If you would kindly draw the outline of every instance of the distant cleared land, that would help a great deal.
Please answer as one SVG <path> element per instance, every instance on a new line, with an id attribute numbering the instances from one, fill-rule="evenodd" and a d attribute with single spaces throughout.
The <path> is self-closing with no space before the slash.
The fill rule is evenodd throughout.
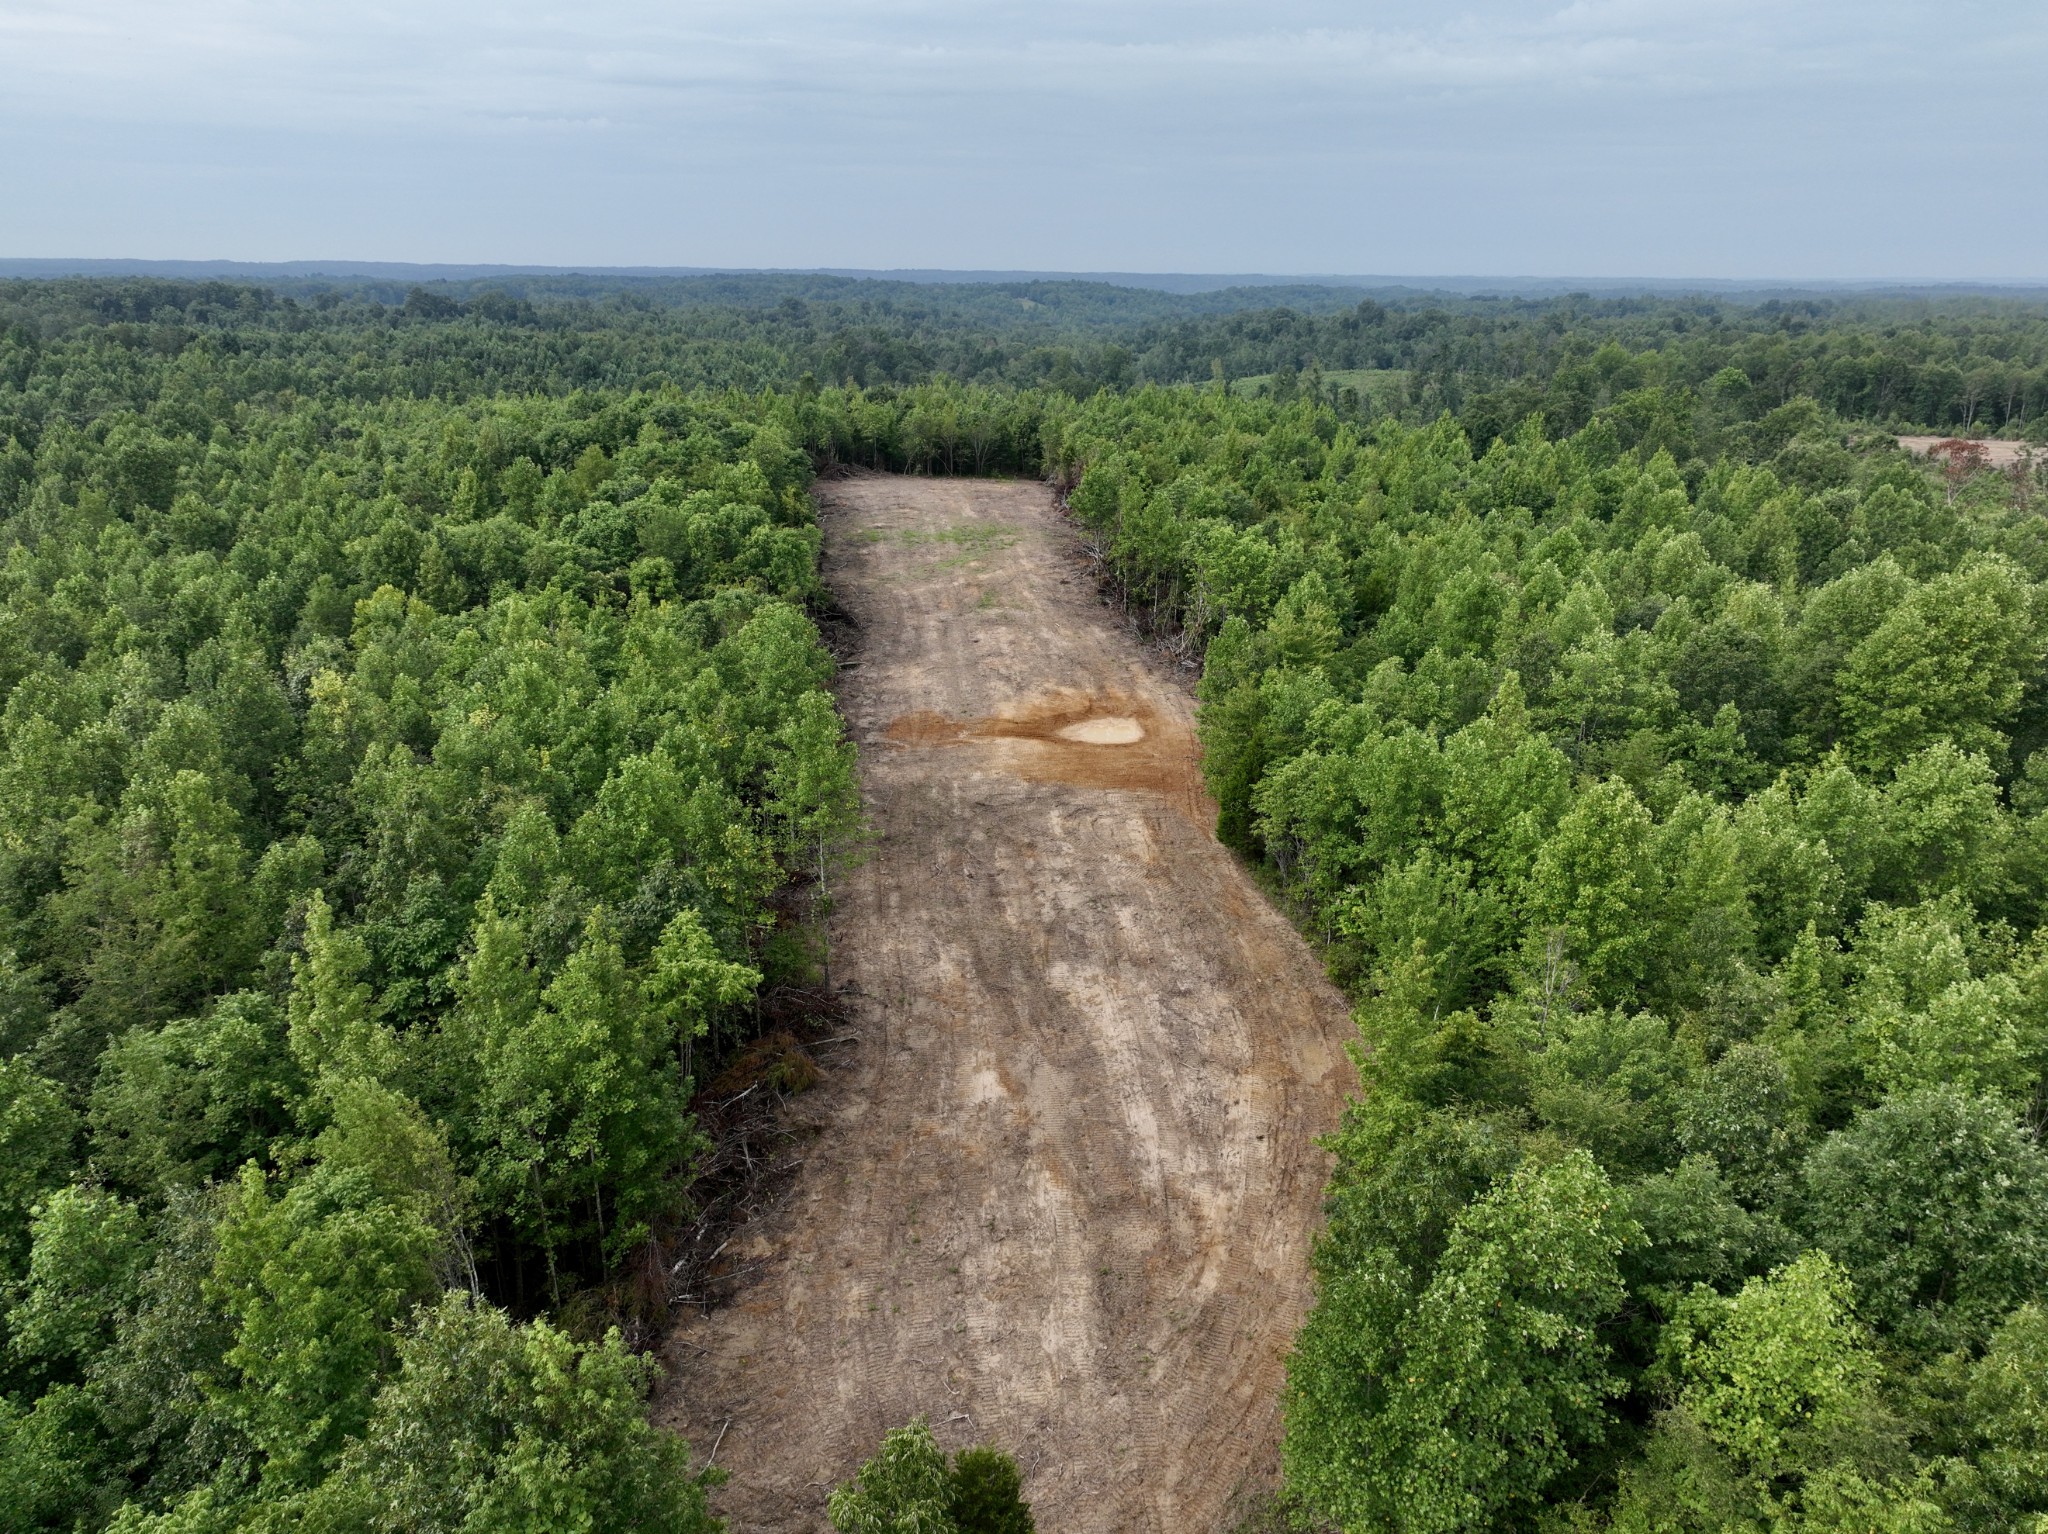
<path id="1" fill-rule="evenodd" d="M 2042 456 L 2042 450 L 2033 444 L 2019 441 L 1992 439 L 1966 440 L 1983 454 L 1983 464 L 1995 468 L 2007 468 L 2025 459 L 2037 459 Z M 1915 455 L 1926 456 L 1943 444 L 1960 439 L 1936 435 L 1901 435 L 1898 440 L 1901 447 Z"/>
<path id="2" fill-rule="evenodd" d="M 1409 369 L 1332 369 L 1321 374 L 1324 385 L 1332 389 L 1352 388 L 1362 397 L 1384 404 L 1389 397 L 1397 397 L 1406 385 L 1409 377 Z M 1232 380 L 1230 386 L 1233 394 L 1243 397 L 1255 397 L 1271 388 L 1278 374 L 1266 373 Z"/>

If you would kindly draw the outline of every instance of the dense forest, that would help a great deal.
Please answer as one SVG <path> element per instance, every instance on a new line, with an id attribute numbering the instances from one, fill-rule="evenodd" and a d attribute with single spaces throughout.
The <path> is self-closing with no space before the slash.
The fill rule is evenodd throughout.
<path id="1" fill-rule="evenodd" d="M 788 941 L 786 887 L 852 814 L 850 755 L 825 686 L 833 665 L 809 616 L 817 555 L 805 457 L 753 402 L 647 393 L 477 399 L 352 398 L 350 377 L 257 399 L 233 347 L 133 352 L 100 335 L 11 395 L 0 719 L 0 1280 L 5 1286 L 0 1527 L 554 1528 L 709 1527 L 687 1451 L 640 1416 L 649 1365 L 606 1331 L 545 1320 L 606 1283 L 651 1270 L 660 1306 L 663 1243 L 702 1141 L 687 1110 L 698 1065 L 747 1029 L 757 991 L 804 968 Z"/>
<path id="2" fill-rule="evenodd" d="M 1985 299 L 1662 300 L 1143 294 L 1080 283 L 935 289 L 819 278 L 638 284 L 0 283 L 0 1530 L 713 1529 L 697 1455 L 644 1420 L 645 1357 L 712 1140 L 692 1101 L 815 976 L 821 878 L 859 816 L 823 638 L 811 475 L 841 465 L 1050 478 L 1135 614 L 1202 664 L 1201 730 L 1223 838 L 1263 870 L 1359 1002 L 1363 1090 L 1340 1134 L 1317 1286 L 1286 1397 L 1289 1506 L 1308 1527 L 2028 1530 L 2048 1509 L 2048 714 L 2048 543 L 2034 470 L 1941 475 L 1891 443 L 1902 427 L 2044 436 L 2048 311 Z M 1016 1492 L 1002 1457 L 946 1459 L 913 1428 L 832 1502 L 847 1528 L 1023 1528 L 967 1504 Z"/>
<path id="3" fill-rule="evenodd" d="M 1984 474 L 1956 488 L 1802 396 L 1760 414 L 1675 390 L 1630 391 L 1561 441 L 1534 415 L 1479 454 L 1456 420 L 1359 432 L 1329 408 L 1176 390 L 1097 398 L 1047 432 L 1048 463 L 1134 602 L 1204 643 L 1202 735 L 1223 836 L 1265 866 L 1360 999 L 1362 1092 L 1340 1133 L 1314 1309 L 1290 1366 L 1285 1464 L 1302 1512 L 1349 1530 L 1526 1527 L 1645 1529 L 2031 1529 L 2048 1510 L 2048 938 L 2047 543 L 2031 475 Z"/>

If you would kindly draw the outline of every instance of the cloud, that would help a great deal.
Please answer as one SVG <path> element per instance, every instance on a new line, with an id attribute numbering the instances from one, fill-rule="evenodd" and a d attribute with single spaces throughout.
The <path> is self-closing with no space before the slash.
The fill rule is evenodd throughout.
<path id="1" fill-rule="evenodd" d="M 1096 264 L 1084 250 L 1188 250 L 1173 265 L 1310 267 L 1355 266 L 1366 254 L 1497 248 L 1491 223 L 1521 222 L 1528 257 L 1661 251 L 1663 263 L 1791 260 L 1770 245 L 1833 247 L 1832 263 L 1964 245 L 1962 231 L 1917 229 L 1904 206 L 1859 228 L 1851 214 L 1933 174 L 1960 178 L 1993 213 L 1973 238 L 2017 241 L 2042 227 L 2013 194 L 2039 164 L 2035 81 L 2048 57 L 2048 9 L 1991 7 L 1985 0 L 1573 0 L 1569 3 L 1282 0 L 991 0 L 619 0 L 337 5 L 328 0 L 0 0 L 0 130 L 10 141 L 69 140 L 90 170 L 68 196 L 135 197 L 138 172 L 119 168 L 119 145 L 149 146 L 153 176 L 178 178 L 177 154 L 204 165 L 222 227 L 394 228 L 409 211 L 488 242 L 527 221 L 550 241 L 568 236 L 530 211 L 531 200 L 608 188 L 636 204 L 602 224 L 617 241 L 664 229 L 673 248 L 717 240 L 793 260 L 815 235 L 771 191 L 844 189 L 894 204 L 892 258 L 925 265 L 981 227 L 987 264 L 1015 265 L 1023 203 L 1090 209 L 1091 225 L 1068 231 L 1071 265 Z M 114 215 L 67 202 L 66 177 L 29 163 L 0 174 L 43 228 L 100 231 Z M 227 207 L 236 164 L 261 191 Z M 637 202 L 652 192 L 669 202 L 664 224 Z M 277 201 L 295 166 L 308 185 Z M 679 247 L 669 259 L 730 259 Z M 854 260 L 820 245 L 811 260 Z"/>
<path id="2" fill-rule="evenodd" d="M 516 0 L 504 5 L 346 8 L 303 1 L 187 0 L 175 8 L 136 0 L 17 0 L 0 6 L 0 45 L 11 59 L 14 103 L 219 123 L 378 124 L 430 122 L 458 131 L 466 116 L 614 121 L 732 98 L 1061 95 L 1129 103 L 1270 90 L 1329 95 L 1339 111 L 1347 89 L 1404 95 L 1753 90 L 1792 80 L 1910 78 L 1961 64 L 1952 36 L 1938 53 L 1924 46 L 1931 14 L 1926 6 L 1768 5 L 1751 0 L 1580 0 L 1557 9 L 1505 3 L 1355 6 L 1291 0 L 1255 5 L 1115 3 L 965 6 L 920 3 L 828 4 L 797 0 L 656 5 L 624 0 L 578 8 Z M 2039 63 L 2044 22 L 2008 14 L 1973 64 L 2005 74 Z"/>

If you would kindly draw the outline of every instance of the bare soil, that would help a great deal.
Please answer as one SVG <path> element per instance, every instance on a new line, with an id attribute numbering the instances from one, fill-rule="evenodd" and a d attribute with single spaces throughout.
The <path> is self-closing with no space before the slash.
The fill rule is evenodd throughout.
<path id="1" fill-rule="evenodd" d="M 867 476 L 821 486 L 829 582 L 861 633 L 840 697 L 862 752 L 862 785 L 876 840 L 866 860 L 843 877 L 831 926 L 833 971 L 859 1038 L 819 1087 L 792 1102 L 809 1150 L 782 1203 L 738 1231 L 724 1257 L 740 1275 L 730 1303 L 684 1320 L 672 1337 L 657 1415 L 732 1474 L 714 1503 L 745 1534 L 825 1529 L 824 1501 L 893 1427 L 924 1413 L 948 1448 L 992 1439 L 1017 1454 L 1044 1534 L 1217 1531 L 1276 1475 L 1283 1358 L 1308 1297 L 1307 1258 L 1328 1165 L 1314 1138 L 1335 1126 L 1352 1077 L 1347 1010 L 1301 939 L 1210 832 L 1215 812 L 1198 775 L 1191 702 L 1105 608 L 1046 489 L 1031 484 Z"/>

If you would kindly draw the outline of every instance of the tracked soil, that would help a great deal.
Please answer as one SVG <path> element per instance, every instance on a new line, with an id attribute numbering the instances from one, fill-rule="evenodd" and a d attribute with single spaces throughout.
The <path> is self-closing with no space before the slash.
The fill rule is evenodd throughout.
<path id="1" fill-rule="evenodd" d="M 829 582 L 861 631 L 840 695 L 858 741 L 874 847 L 838 890 L 832 958 L 859 1036 L 824 1084 L 793 1103 L 810 1134 L 808 1158 L 781 1204 L 738 1233 L 725 1256 L 742 1276 L 731 1301 L 678 1327 L 658 1414 L 732 1474 L 714 1502 L 744 1534 L 825 1529 L 824 1500 L 892 1427 L 923 1413 L 949 1448 L 992 1438 L 1017 1453 L 1044 1534 L 1208 1534 L 1275 1475 L 1283 1356 L 1307 1299 L 1306 1260 L 1328 1162 L 1313 1140 L 1336 1123 L 1350 1079 L 1347 1012 L 1302 941 L 1210 833 L 1214 812 L 1198 777 L 1190 698 L 1149 662 L 1101 602 L 1042 486 L 866 476 L 821 487 Z"/>

